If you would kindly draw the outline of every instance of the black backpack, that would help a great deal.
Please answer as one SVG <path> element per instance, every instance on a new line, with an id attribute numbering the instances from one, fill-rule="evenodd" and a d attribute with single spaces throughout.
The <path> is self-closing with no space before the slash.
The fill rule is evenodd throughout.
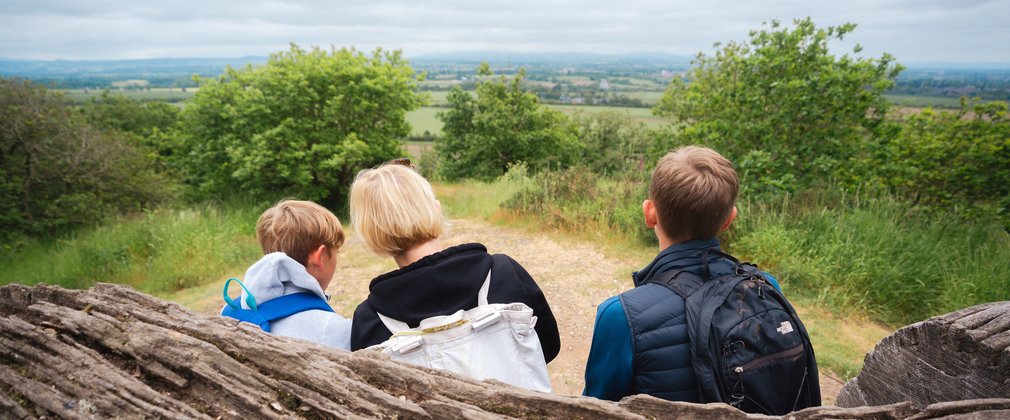
<path id="1" fill-rule="evenodd" d="M 807 333 L 792 306 L 776 288 L 769 284 L 761 271 L 754 265 L 740 261 L 714 248 L 702 252 L 703 277 L 684 271 L 671 271 L 650 282 L 661 284 L 685 299 L 688 330 L 691 344 L 693 366 L 697 379 L 702 402 L 724 402 L 746 412 L 783 415 L 796 410 L 821 405 L 817 366 L 813 349 Z M 718 254 L 736 264 L 734 273 L 712 280 L 708 265 L 708 252 Z"/>

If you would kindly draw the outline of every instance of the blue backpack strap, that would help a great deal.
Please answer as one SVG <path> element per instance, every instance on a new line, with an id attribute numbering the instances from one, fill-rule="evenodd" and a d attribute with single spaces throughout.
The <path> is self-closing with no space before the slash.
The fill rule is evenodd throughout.
<path id="1" fill-rule="evenodd" d="M 329 312 L 334 312 L 325 300 L 317 295 L 310 293 L 296 293 L 275 298 L 257 305 L 253 296 L 240 280 L 232 278 L 226 282 L 224 290 L 224 298 L 226 305 L 221 314 L 228 317 L 258 325 L 264 332 L 270 332 L 270 322 L 290 316 L 308 310 L 321 310 Z M 251 309 L 243 309 L 236 301 L 229 297 L 227 293 L 228 287 L 233 280 L 239 284 L 247 292 L 246 303 Z"/>

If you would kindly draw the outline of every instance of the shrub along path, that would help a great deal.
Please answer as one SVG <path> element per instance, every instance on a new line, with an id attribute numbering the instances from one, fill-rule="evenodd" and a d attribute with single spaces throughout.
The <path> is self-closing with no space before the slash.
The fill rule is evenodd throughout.
<path id="1" fill-rule="evenodd" d="M 469 242 L 482 242 L 491 252 L 508 254 L 522 264 L 541 286 L 558 320 L 562 343 L 561 354 L 548 366 L 556 394 L 580 395 L 584 384 L 583 373 L 589 349 L 596 307 L 603 300 L 630 287 L 630 273 L 649 262 L 656 250 L 646 248 L 617 251 L 604 245 L 544 232 L 533 232 L 525 228 L 498 226 L 472 219 L 455 219 L 450 222 L 449 230 L 442 243 L 446 246 Z M 332 295 L 331 304 L 338 313 L 350 316 L 356 306 L 367 294 L 369 282 L 374 276 L 396 268 L 392 260 L 368 254 L 351 231 L 338 261 L 338 269 L 328 291 Z M 849 343 L 859 358 L 890 331 L 867 321 L 843 319 L 844 328 L 837 330 L 838 321 L 830 322 L 831 314 L 797 305 L 809 329 L 830 328 L 825 334 L 835 336 L 850 334 Z M 198 311 L 214 312 L 220 308 L 220 287 L 223 281 L 181 292 L 169 298 Z M 826 404 L 832 404 L 842 384 L 837 375 L 826 371 L 822 365 L 821 384 Z M 815 348 L 819 356 L 834 352 L 818 343 L 815 335 Z"/>

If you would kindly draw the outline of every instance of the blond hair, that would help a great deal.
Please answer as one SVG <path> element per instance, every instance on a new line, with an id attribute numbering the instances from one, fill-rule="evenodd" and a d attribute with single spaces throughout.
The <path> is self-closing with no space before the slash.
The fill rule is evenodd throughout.
<path id="1" fill-rule="evenodd" d="M 264 254 L 275 252 L 282 252 L 303 265 L 307 265 L 308 255 L 322 244 L 335 252 L 344 244 L 344 233 L 339 219 L 331 212 L 320 205 L 310 201 L 282 200 L 264 212 L 257 221 L 256 236 Z"/>
<path id="2" fill-rule="evenodd" d="M 663 230 L 670 238 L 680 241 L 709 238 L 716 236 L 734 207 L 739 187 L 739 180 L 731 162 L 714 150 L 697 146 L 685 146 L 668 153 L 660 159 L 653 173 L 649 194 L 656 208 L 660 224 Z"/>
<path id="3" fill-rule="evenodd" d="M 370 251 L 377 254 L 392 256 L 399 255 L 415 246 L 439 237 L 443 232 L 443 216 L 429 183 L 420 175 L 408 167 L 397 164 L 386 164 L 376 168 L 364 170 L 358 173 L 351 187 L 350 198 L 350 217 L 355 231 Z"/>

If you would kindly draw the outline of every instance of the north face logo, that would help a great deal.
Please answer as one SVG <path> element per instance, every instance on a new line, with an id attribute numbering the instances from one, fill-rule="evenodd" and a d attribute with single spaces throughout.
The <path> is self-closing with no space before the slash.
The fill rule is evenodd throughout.
<path id="1" fill-rule="evenodd" d="M 789 321 L 785 321 L 780 324 L 780 327 L 775 330 L 779 332 L 779 333 L 783 335 L 794 331 L 793 327 Z"/>

